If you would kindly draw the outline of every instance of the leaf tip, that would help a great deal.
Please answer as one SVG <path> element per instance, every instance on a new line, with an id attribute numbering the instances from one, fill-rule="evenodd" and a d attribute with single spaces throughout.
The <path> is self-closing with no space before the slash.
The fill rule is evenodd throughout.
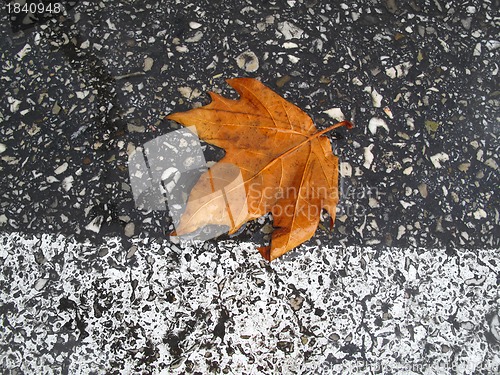
<path id="1" fill-rule="evenodd" d="M 239 77 L 237 78 L 232 78 L 226 79 L 226 83 L 236 91 L 239 95 L 243 95 L 243 88 L 250 90 L 261 90 L 266 88 L 258 79 L 246 77 Z"/>
<path id="2" fill-rule="evenodd" d="M 263 247 L 258 247 L 258 250 L 263 257 L 268 261 L 271 261 L 271 250 L 270 246 L 261 246 Z"/>

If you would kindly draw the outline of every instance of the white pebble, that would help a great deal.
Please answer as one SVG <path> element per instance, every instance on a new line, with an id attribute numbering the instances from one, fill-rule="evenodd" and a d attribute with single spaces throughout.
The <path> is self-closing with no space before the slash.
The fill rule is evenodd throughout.
<path id="1" fill-rule="evenodd" d="M 246 51 L 242 53 L 235 59 L 239 68 L 244 70 L 247 72 L 254 72 L 258 70 L 259 68 L 259 61 L 255 53 L 251 51 Z"/>
<path id="2" fill-rule="evenodd" d="M 135 224 L 132 222 L 130 222 L 126 224 L 124 231 L 125 236 L 130 237 L 132 237 L 134 235 L 135 229 Z"/>
<path id="3" fill-rule="evenodd" d="M 297 39 L 301 38 L 304 32 L 304 31 L 295 25 L 287 21 L 283 22 L 278 23 L 278 29 L 281 34 L 285 37 L 285 40 L 296 39 Z"/>
<path id="4" fill-rule="evenodd" d="M 341 162 L 340 165 L 340 172 L 341 176 L 346 177 L 351 177 L 352 175 L 352 169 L 351 165 L 347 162 Z"/>
<path id="5" fill-rule="evenodd" d="M 191 37 L 185 40 L 185 42 L 190 43 L 194 43 L 200 41 L 203 36 L 203 32 L 201 31 L 197 31 L 194 36 Z"/>
<path id="6" fill-rule="evenodd" d="M 35 290 L 39 291 L 43 289 L 49 280 L 48 278 L 40 278 L 42 279 L 38 279 L 35 284 L 34 287 Z"/>
<path id="7" fill-rule="evenodd" d="M 403 174 L 408 175 L 410 175 L 412 173 L 413 169 L 413 167 L 411 166 L 403 170 Z"/>
<path id="8" fill-rule="evenodd" d="M 372 134 L 376 134 L 377 128 L 380 127 L 384 128 L 388 133 L 389 131 L 389 129 L 387 124 L 383 119 L 375 117 L 374 117 L 370 119 L 368 126 L 369 129 Z"/>
<path id="9" fill-rule="evenodd" d="M 19 60 L 20 60 L 26 56 L 31 50 L 32 49 L 30 45 L 31 44 L 27 44 L 16 54 L 16 58 Z"/>
<path id="10" fill-rule="evenodd" d="M 333 108 L 329 109 L 322 112 L 326 114 L 330 117 L 340 122 L 345 120 L 345 117 L 341 109 L 339 108 Z"/>
<path id="11" fill-rule="evenodd" d="M 98 233 L 100 232 L 100 228 L 103 220 L 103 217 L 101 216 L 97 216 L 88 224 L 86 225 L 85 229 Z"/>
<path id="12" fill-rule="evenodd" d="M 430 157 L 430 159 L 433 164 L 435 168 L 442 168 L 441 162 L 448 161 L 449 159 L 449 155 L 443 152 L 440 152 Z"/>
<path id="13" fill-rule="evenodd" d="M 486 212 L 481 208 L 480 208 L 473 213 L 474 218 L 478 220 L 482 218 L 486 218 L 487 216 Z"/>
<path id="14" fill-rule="evenodd" d="M 496 161 L 492 158 L 489 158 L 483 163 L 487 166 L 495 170 L 498 169 L 498 165 Z M 0 151 L 1 153 L 1 149 Z"/>
<path id="15" fill-rule="evenodd" d="M 374 144 L 369 145 L 371 146 L 365 147 L 364 148 L 364 155 L 365 161 L 363 165 L 366 169 L 370 169 L 371 165 L 373 161 L 374 157 L 373 153 L 371 152 L 372 148 L 373 150 Z"/>
<path id="16" fill-rule="evenodd" d="M 57 176 L 58 175 L 66 171 L 68 167 L 68 163 L 66 162 L 64 163 L 57 168 L 56 168 L 54 172 Z"/>
<path id="17" fill-rule="evenodd" d="M 69 191 L 73 186 L 74 178 L 73 176 L 69 176 L 65 178 L 64 179 L 62 182 L 62 186 L 65 191 Z"/>
<path id="18" fill-rule="evenodd" d="M 379 108 L 381 107 L 382 99 L 383 101 L 383 96 L 379 93 L 373 88 L 369 86 L 368 86 L 366 87 L 365 87 L 364 91 L 371 94 L 372 99 L 372 103 L 374 107 Z"/>
<path id="19" fill-rule="evenodd" d="M 22 103 L 21 101 L 16 99 L 12 97 L 8 97 L 7 99 L 9 104 L 10 104 L 10 111 L 13 112 L 13 113 L 18 111 L 19 109 L 20 104 Z"/>
<path id="20" fill-rule="evenodd" d="M 148 57 L 147 56 L 144 60 L 143 66 L 143 70 L 146 71 L 150 71 L 153 65 L 154 61 L 152 58 Z"/>
<path id="21" fill-rule="evenodd" d="M 400 204 L 402 205 L 404 209 L 406 209 L 410 207 L 415 205 L 415 202 L 408 202 L 401 200 L 400 199 Z"/>

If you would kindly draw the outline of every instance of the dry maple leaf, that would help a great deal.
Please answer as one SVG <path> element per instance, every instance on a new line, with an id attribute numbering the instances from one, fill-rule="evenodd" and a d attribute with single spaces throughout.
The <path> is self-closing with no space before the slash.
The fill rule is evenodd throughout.
<path id="1" fill-rule="evenodd" d="M 170 114 L 167 118 L 187 126 L 195 125 L 199 138 L 226 150 L 226 154 L 218 163 L 202 174 L 190 194 L 186 208 L 175 231 L 178 236 L 191 233 L 209 224 L 229 226 L 229 234 L 236 232 L 244 223 L 271 212 L 273 216 L 273 232 L 270 246 L 258 248 L 265 259 L 273 260 L 313 237 L 319 223 L 321 210 L 325 208 L 334 221 L 338 198 L 338 159 L 332 152 L 330 140 L 322 134 L 342 126 L 353 127 L 350 122 L 344 121 L 318 132 L 309 116 L 296 106 L 287 101 L 255 79 L 249 78 L 227 79 L 228 84 L 238 92 L 240 99 L 231 100 L 210 92 L 212 103 L 186 112 Z"/>

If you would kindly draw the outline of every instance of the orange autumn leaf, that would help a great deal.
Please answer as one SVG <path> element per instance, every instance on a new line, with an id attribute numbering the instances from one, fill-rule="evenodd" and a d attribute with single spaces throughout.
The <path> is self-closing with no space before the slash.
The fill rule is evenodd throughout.
<path id="1" fill-rule="evenodd" d="M 306 241 L 314 235 L 319 223 L 321 210 L 325 209 L 334 221 L 338 199 L 338 159 L 332 152 L 330 140 L 322 134 L 342 126 L 353 127 L 350 122 L 344 121 L 318 132 L 309 116 L 299 108 L 287 101 L 255 79 L 249 78 L 227 79 L 228 84 L 238 92 L 240 99 L 232 100 L 210 92 L 212 103 L 186 112 L 170 114 L 167 118 L 187 126 L 195 125 L 198 136 L 205 141 L 226 150 L 225 156 L 206 172 L 202 174 L 190 193 L 186 208 L 176 228 L 176 234 L 181 236 L 196 231 L 209 224 L 228 226 L 230 234 L 234 233 L 245 223 L 271 212 L 273 217 L 273 231 L 270 246 L 258 248 L 265 259 L 273 260 Z"/>

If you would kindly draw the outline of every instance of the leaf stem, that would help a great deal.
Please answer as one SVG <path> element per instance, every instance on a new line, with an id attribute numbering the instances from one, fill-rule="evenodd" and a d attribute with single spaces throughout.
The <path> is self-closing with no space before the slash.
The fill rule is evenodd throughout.
<path id="1" fill-rule="evenodd" d="M 311 139 L 317 137 L 318 137 L 330 131 L 343 126 L 346 126 L 347 129 L 352 129 L 354 126 L 350 121 L 344 120 L 316 133 L 311 137 Z"/>
<path id="2" fill-rule="evenodd" d="M 311 141 L 312 139 L 317 138 L 326 133 L 330 131 L 340 127 L 345 126 L 348 128 L 346 129 L 351 129 L 355 126 L 349 121 L 345 120 L 343 121 L 335 124 L 331 126 L 312 135 L 304 141 L 288 150 L 282 154 L 280 155 L 274 160 L 271 163 L 275 162 L 278 158 L 288 155 L 296 150 L 306 143 Z"/>

